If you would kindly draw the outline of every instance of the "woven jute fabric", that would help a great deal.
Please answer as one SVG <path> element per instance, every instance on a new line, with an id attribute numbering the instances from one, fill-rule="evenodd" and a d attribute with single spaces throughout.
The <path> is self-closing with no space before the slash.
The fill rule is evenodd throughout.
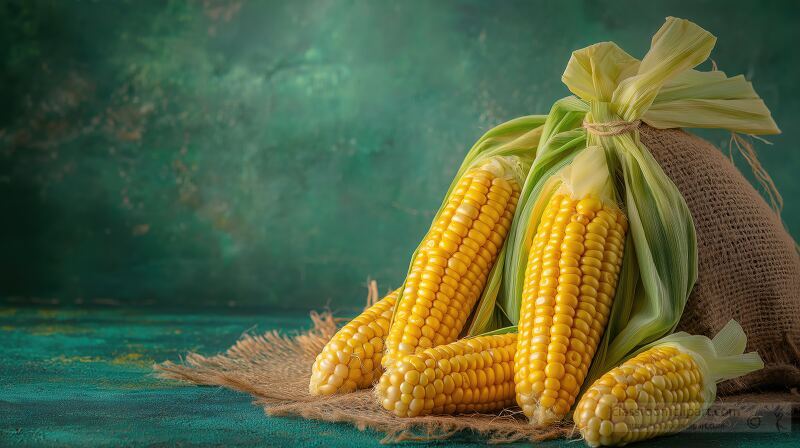
<path id="1" fill-rule="evenodd" d="M 785 229 L 781 220 L 741 173 L 721 151 L 703 139 L 680 130 L 657 130 L 644 125 L 640 129 L 640 138 L 684 196 L 692 215 L 697 233 L 699 274 L 677 329 L 711 337 L 731 319 L 736 319 L 742 326 L 748 338 L 747 349 L 758 351 L 765 363 L 764 369 L 721 384 L 719 390 L 722 394 L 760 389 L 770 386 L 795 387 L 800 385 L 800 263 L 795 242 Z"/>
<path id="2" fill-rule="evenodd" d="M 750 390 L 750 394 L 724 397 L 727 403 L 799 402 L 798 396 L 785 393 L 765 393 L 761 390 L 774 385 L 784 391 L 800 384 L 800 358 L 797 347 L 800 336 L 800 260 L 793 240 L 784 229 L 780 219 L 734 166 L 720 151 L 701 139 L 679 130 L 658 131 L 643 125 L 640 129 L 641 138 L 685 197 L 694 219 L 698 237 L 699 277 L 678 328 L 694 334 L 714 335 L 731 318 L 739 320 L 748 336 L 748 350 L 758 350 L 767 365 L 764 370 L 721 384 L 719 390 L 722 395 Z M 308 392 L 311 367 L 316 356 L 338 328 L 333 315 L 312 313 L 313 329 L 293 336 L 273 331 L 262 335 L 246 335 L 225 353 L 209 357 L 191 353 L 179 363 L 167 362 L 154 366 L 161 376 L 202 385 L 222 386 L 249 393 L 273 416 L 294 416 L 331 422 L 347 422 L 361 429 L 370 428 L 386 433 L 384 441 L 425 440 L 448 438 L 465 431 L 485 436 L 488 442 L 535 441 L 574 435 L 568 423 L 547 428 L 533 428 L 515 407 L 490 415 L 429 416 L 403 419 L 383 410 L 370 390 L 329 397 L 313 397 Z"/>

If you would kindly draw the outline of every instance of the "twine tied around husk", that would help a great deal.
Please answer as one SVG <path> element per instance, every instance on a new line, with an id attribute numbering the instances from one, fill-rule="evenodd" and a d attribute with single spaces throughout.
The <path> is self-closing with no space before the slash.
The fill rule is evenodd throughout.
<path id="1" fill-rule="evenodd" d="M 599 136 L 612 136 L 619 135 L 638 129 L 642 122 L 640 119 L 632 121 L 626 121 L 622 120 L 599 123 L 594 123 L 584 120 L 582 126 L 588 133 Z"/>

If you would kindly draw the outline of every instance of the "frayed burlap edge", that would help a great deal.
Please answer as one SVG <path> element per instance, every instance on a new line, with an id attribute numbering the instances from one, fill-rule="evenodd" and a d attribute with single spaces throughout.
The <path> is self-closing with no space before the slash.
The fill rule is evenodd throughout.
<path id="1" fill-rule="evenodd" d="M 225 353 L 209 357 L 190 352 L 180 363 L 166 362 L 153 366 L 160 377 L 184 381 L 200 385 L 221 386 L 251 394 L 270 416 L 293 416 L 322 421 L 349 423 L 361 430 L 373 429 L 387 434 L 381 442 L 424 441 L 446 439 L 462 432 L 470 432 L 484 437 L 488 443 L 505 443 L 523 440 L 541 441 L 569 435 L 573 432 L 569 426 L 554 426 L 538 430 L 530 425 L 518 409 L 506 409 L 495 415 L 475 414 L 452 416 L 431 416 L 415 418 L 399 418 L 381 408 L 370 389 L 329 397 L 312 397 L 308 391 L 311 367 L 315 358 L 337 329 L 337 321 L 330 312 L 310 314 L 313 326 L 310 330 L 291 336 L 283 335 L 274 330 L 261 335 L 245 335 Z"/>

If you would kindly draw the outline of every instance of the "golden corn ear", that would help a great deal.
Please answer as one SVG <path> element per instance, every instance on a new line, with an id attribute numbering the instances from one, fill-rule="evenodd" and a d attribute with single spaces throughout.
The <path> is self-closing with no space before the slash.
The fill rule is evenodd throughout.
<path id="1" fill-rule="evenodd" d="M 640 354 L 605 374 L 588 389 L 579 402 L 574 413 L 575 424 L 588 444 L 593 447 L 601 445 L 622 445 L 664 434 L 677 432 L 689 426 L 700 414 L 703 404 L 703 374 L 693 356 L 671 346 L 657 346 Z"/>
<path id="2" fill-rule="evenodd" d="M 385 337 L 388 332 L 390 320 L 399 290 L 396 290 L 370 307 L 339 330 L 323 349 L 313 364 L 309 390 L 312 395 L 327 395 L 350 392 L 359 389 L 370 387 L 382 372 L 381 365 Z"/>
<path id="3" fill-rule="evenodd" d="M 506 158 L 496 157 L 468 170 L 457 183 L 442 211 L 421 244 L 414 259 L 398 304 L 386 343 L 386 352 L 383 359 L 384 368 L 403 356 L 428 348 L 450 343 L 457 339 L 485 286 L 487 278 L 507 235 L 519 196 L 520 187 L 507 164 Z"/>
<path id="4" fill-rule="evenodd" d="M 572 406 L 584 380 L 609 317 L 621 265 L 627 222 L 624 215 L 615 204 L 607 204 L 592 195 L 577 200 L 570 195 L 557 193 L 551 197 L 545 209 L 531 246 L 526 270 L 518 329 L 519 339 L 515 363 L 516 401 L 534 424 L 544 425 L 563 418 Z"/>
<path id="5" fill-rule="evenodd" d="M 376 392 L 384 408 L 401 417 L 412 417 L 433 414 L 451 414 L 467 412 L 486 412 L 506 408 L 514 404 L 513 362 L 516 345 L 516 333 L 509 333 L 464 339 L 450 344 L 427 349 L 413 355 L 408 355 L 387 368 L 376 387 Z"/>

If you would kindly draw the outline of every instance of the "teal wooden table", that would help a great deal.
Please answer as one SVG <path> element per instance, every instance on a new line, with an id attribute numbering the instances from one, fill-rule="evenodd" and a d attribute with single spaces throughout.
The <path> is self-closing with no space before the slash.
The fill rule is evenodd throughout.
<path id="1" fill-rule="evenodd" d="M 152 374 L 151 364 L 164 360 L 175 360 L 188 351 L 214 353 L 225 349 L 245 331 L 264 331 L 280 327 L 289 331 L 308 325 L 307 316 L 300 314 L 266 314 L 223 311 L 199 314 L 131 309 L 57 309 L 0 307 L 0 446 L 354 446 L 379 446 L 380 434 L 368 431 L 361 432 L 349 426 L 285 418 L 267 417 L 261 408 L 252 405 L 250 396 L 220 388 L 196 387 L 159 379 Z M 793 433 L 687 434 L 658 439 L 647 446 L 750 447 L 795 447 L 800 445 L 800 432 Z M 481 440 L 465 434 L 447 446 L 479 446 Z M 540 445 L 544 447 L 566 446 L 581 447 L 579 442 L 552 441 Z"/>

